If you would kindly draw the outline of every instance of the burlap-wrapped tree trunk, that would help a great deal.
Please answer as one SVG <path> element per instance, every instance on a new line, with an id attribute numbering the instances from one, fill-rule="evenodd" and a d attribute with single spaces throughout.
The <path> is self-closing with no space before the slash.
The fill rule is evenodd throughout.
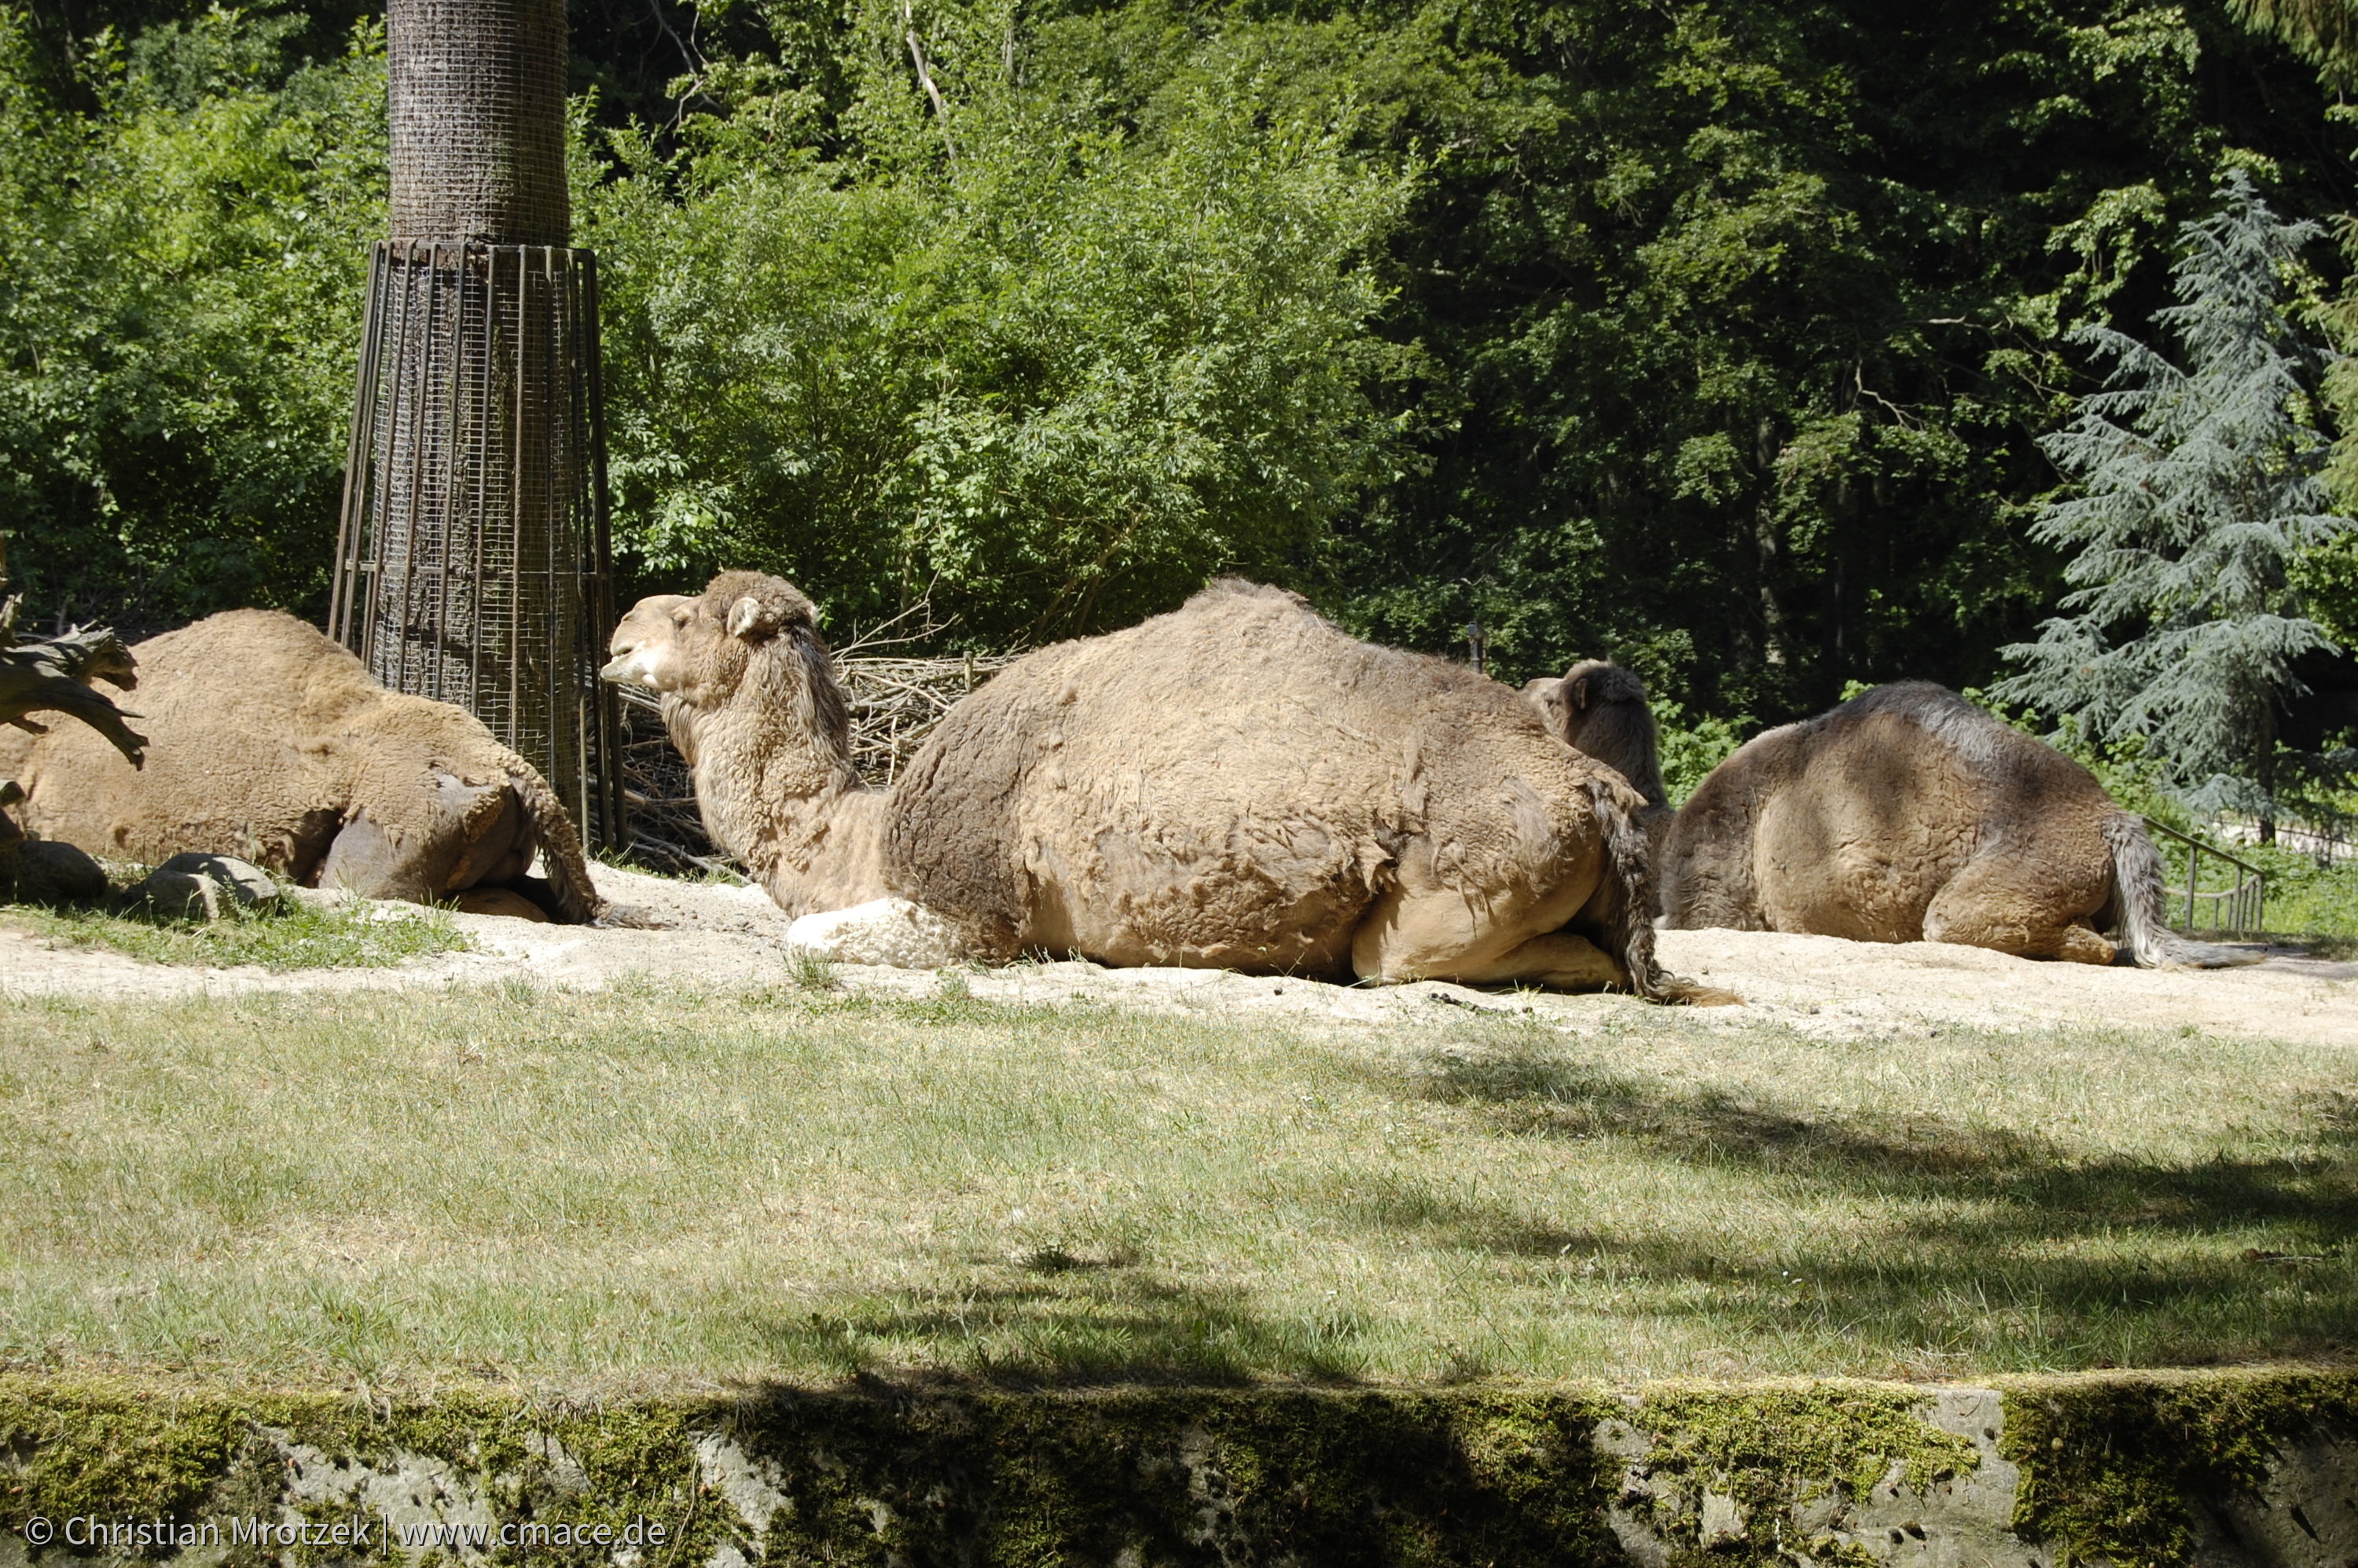
<path id="1" fill-rule="evenodd" d="M 609 569 L 594 257 L 570 248 L 564 136 L 565 15 L 561 0 L 390 0 L 391 235 L 373 254 L 330 629 L 390 687 L 465 705 L 551 781 L 591 843 L 622 840 L 614 709 L 595 672 L 614 618 Z"/>

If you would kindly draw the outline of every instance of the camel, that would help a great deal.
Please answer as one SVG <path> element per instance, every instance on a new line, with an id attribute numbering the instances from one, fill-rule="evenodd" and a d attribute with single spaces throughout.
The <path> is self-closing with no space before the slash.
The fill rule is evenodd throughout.
<path id="1" fill-rule="evenodd" d="M 2021 957 L 2109 965 L 2124 957 L 2141 967 L 2247 962 L 2244 954 L 2180 939 L 2163 921 L 2161 861 L 2137 819 L 2116 806 L 2089 771 L 2041 741 L 2016 731 L 1935 684 L 1906 682 L 1879 687 L 1816 718 L 1758 735 L 1714 771 L 1677 813 L 1661 861 L 1660 889 L 1666 926 L 1763 929 L 1884 942 L 1927 940 L 1985 947 Z"/>
<path id="2" fill-rule="evenodd" d="M 1562 677 L 1531 679 L 1522 689 L 1526 699 L 1538 710 L 1550 732 L 1577 752 L 1616 771 L 1641 794 L 1646 803 L 1639 816 L 1639 826 L 1648 841 L 1650 861 L 1657 866 L 1673 817 L 1659 762 L 1659 731 L 1643 680 L 1633 671 L 1607 661 L 1590 659 L 1575 663 Z"/>
<path id="3" fill-rule="evenodd" d="M 76 726 L 28 736 L 0 729 L 0 775 L 22 783 L 26 826 L 104 855 L 157 862 L 188 849 L 239 856 L 305 885 L 345 888 L 364 896 L 522 914 L 525 903 L 565 921 L 589 922 L 602 910 L 571 823 L 547 784 L 463 708 L 384 690 L 353 654 L 313 628 L 276 611 L 237 610 L 134 646 L 149 754 L 142 770 L 97 732 Z M 545 863 L 546 881 L 527 874 L 536 853 Z"/>
<path id="4" fill-rule="evenodd" d="M 1628 989 L 1660 1000 L 1702 1000 L 1654 963 L 1644 841 L 1632 824 L 1643 799 L 1616 776 L 1554 742 L 1515 693 L 1460 665 L 1355 642 L 1291 593 L 1231 580 L 1214 584 L 1174 611 L 1125 631 L 1045 647 L 1017 661 L 952 708 L 888 791 L 864 789 L 848 760 L 846 705 L 810 600 L 777 577 L 730 570 L 699 594 L 644 599 L 618 625 L 604 676 L 659 693 L 667 728 L 692 768 L 707 827 L 793 915 L 898 898 L 944 925 L 961 955 L 1000 962 L 1036 949 L 1122 966 L 1165 964 L 1393 981 L 1419 979 Z"/>

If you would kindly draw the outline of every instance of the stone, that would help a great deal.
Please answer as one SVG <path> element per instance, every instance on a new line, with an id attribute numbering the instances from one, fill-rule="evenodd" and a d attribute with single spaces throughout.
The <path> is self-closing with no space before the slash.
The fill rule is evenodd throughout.
<path id="1" fill-rule="evenodd" d="M 835 963 L 936 970 L 964 958 L 949 924 L 937 914 L 908 900 L 887 897 L 841 910 L 806 915 L 795 920 L 786 933 L 787 946 Z"/>
<path id="2" fill-rule="evenodd" d="M 277 884 L 260 867 L 233 857 L 199 852 L 185 852 L 172 857 L 124 893 L 124 903 L 168 918 L 217 919 L 234 908 L 253 909 L 276 903 L 281 895 Z"/>
<path id="3" fill-rule="evenodd" d="M 73 845 L 57 841 L 20 838 L 0 847 L 0 892 L 16 902 L 48 903 L 89 902 L 103 898 L 109 886 L 104 871 L 92 858 Z"/>

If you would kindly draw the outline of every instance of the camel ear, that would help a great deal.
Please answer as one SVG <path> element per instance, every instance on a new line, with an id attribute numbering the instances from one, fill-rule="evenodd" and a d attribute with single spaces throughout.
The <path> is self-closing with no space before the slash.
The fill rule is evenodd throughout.
<path id="1" fill-rule="evenodd" d="M 742 639 L 749 638 L 757 633 L 773 633 L 777 629 L 774 619 L 756 596 L 749 594 L 739 598 L 730 608 L 726 623 L 729 634 Z"/>
<path id="2" fill-rule="evenodd" d="M 1568 680 L 1563 683 L 1562 691 L 1565 699 L 1574 712 L 1585 711 L 1590 697 L 1590 676 L 1584 675 L 1576 680 Z"/>

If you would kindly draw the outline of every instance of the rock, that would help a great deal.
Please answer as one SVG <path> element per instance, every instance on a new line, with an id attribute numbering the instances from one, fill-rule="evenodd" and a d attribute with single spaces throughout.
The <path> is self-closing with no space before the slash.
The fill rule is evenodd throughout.
<path id="1" fill-rule="evenodd" d="M 217 919 L 233 908 L 254 908 L 276 903 L 281 892 L 276 884 L 263 869 L 233 857 L 197 852 L 177 854 L 124 893 L 124 903 L 134 907 L 144 906 L 163 917 Z"/>
<path id="2" fill-rule="evenodd" d="M 906 900 L 888 897 L 842 910 L 803 916 L 794 921 L 785 935 L 788 946 L 836 963 L 933 970 L 959 961 L 964 957 L 946 921 L 933 912 Z"/>
<path id="3" fill-rule="evenodd" d="M 1745 1538 L 1745 1521 L 1742 1512 L 1733 1497 L 1706 1490 L 1703 1495 L 1699 1528 L 1700 1543 L 1707 1549 L 1742 1541 Z"/>
<path id="4" fill-rule="evenodd" d="M 23 838 L 0 848 L 0 892 L 17 902 L 49 903 L 87 902 L 103 898 L 107 890 L 107 877 L 97 862 L 75 846 L 62 842 Z"/>

